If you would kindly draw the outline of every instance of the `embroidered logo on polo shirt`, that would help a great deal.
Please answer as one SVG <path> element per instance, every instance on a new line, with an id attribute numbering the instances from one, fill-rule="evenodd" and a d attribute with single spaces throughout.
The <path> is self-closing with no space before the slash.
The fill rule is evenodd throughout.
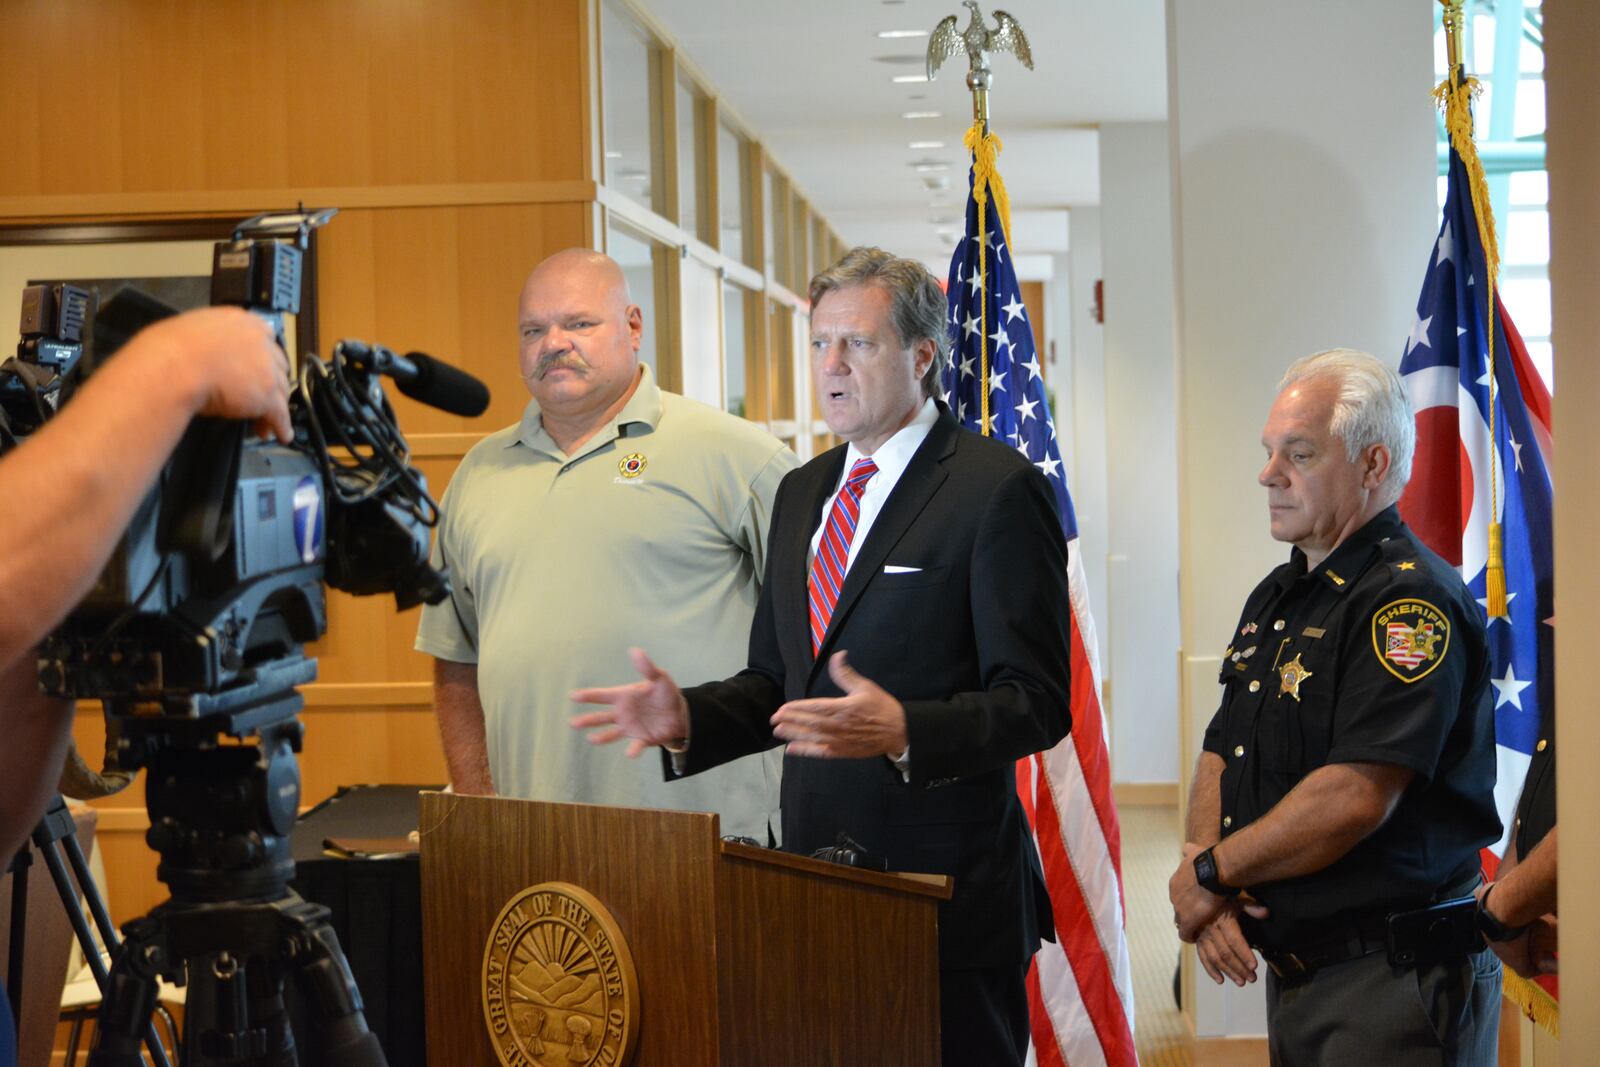
<path id="1" fill-rule="evenodd" d="M 631 479 L 639 476 L 647 466 L 648 461 L 644 454 L 635 451 L 623 457 L 618 463 L 619 473 L 625 478 Z"/>
<path id="2" fill-rule="evenodd" d="M 1432 603 L 1416 599 L 1402 599 L 1384 606 L 1375 613 L 1372 625 L 1374 650 L 1379 660 L 1390 673 L 1404 682 L 1415 682 L 1430 673 L 1442 663 L 1449 648 L 1450 624 L 1444 613 Z"/>

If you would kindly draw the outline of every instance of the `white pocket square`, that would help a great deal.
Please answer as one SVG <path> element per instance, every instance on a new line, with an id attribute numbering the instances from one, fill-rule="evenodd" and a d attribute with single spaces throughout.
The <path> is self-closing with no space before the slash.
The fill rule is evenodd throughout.
<path id="1" fill-rule="evenodd" d="M 898 574 L 915 573 L 919 572 L 924 568 L 910 566 L 892 565 L 885 565 L 883 573 L 888 574 Z"/>

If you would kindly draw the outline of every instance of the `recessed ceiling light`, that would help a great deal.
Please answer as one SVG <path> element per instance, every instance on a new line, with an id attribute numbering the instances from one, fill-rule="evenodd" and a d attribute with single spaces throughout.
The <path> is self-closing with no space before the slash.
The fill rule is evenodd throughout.
<path id="1" fill-rule="evenodd" d="M 942 113 L 937 111 L 908 111 L 902 113 L 902 117 L 906 119 L 936 119 L 942 117 Z"/>
<path id="2" fill-rule="evenodd" d="M 945 147 L 945 143 L 941 141 L 926 140 L 908 142 L 908 148 L 915 150 L 932 149 L 941 149 Z"/>
<path id="3" fill-rule="evenodd" d="M 619 151 L 608 151 L 604 153 L 605 159 L 622 159 L 623 153 Z"/>
<path id="4" fill-rule="evenodd" d="M 923 30 L 887 30 L 885 31 L 880 31 L 875 35 L 881 39 L 903 39 L 924 37 L 928 36 L 929 31 Z"/>
<path id="5" fill-rule="evenodd" d="M 919 173 L 938 173 L 947 171 L 951 169 L 950 164 L 939 162 L 925 162 L 913 164 L 913 169 Z"/>
<path id="6" fill-rule="evenodd" d="M 900 84 L 925 83 L 929 80 L 926 74 L 907 74 L 894 76 L 890 79 L 893 83 Z"/>
<path id="7" fill-rule="evenodd" d="M 871 57 L 873 61 L 889 65 L 897 65 L 925 67 L 926 61 L 926 54 L 895 54 L 893 55 L 883 55 Z"/>

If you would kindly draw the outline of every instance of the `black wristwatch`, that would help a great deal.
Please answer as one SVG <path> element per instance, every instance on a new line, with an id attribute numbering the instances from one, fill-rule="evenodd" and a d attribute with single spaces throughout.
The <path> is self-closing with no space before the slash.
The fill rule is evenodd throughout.
<path id="1" fill-rule="evenodd" d="M 1240 894 L 1241 888 L 1224 885 L 1219 878 L 1212 848 L 1208 848 L 1194 856 L 1193 862 L 1197 883 L 1203 888 L 1216 895 L 1230 897 Z"/>
<path id="2" fill-rule="evenodd" d="M 1477 927 L 1488 941 L 1495 942 L 1504 942 L 1513 940 L 1521 936 L 1528 929 L 1527 924 L 1510 928 L 1493 916 L 1487 909 L 1487 901 L 1494 884 L 1492 881 L 1478 900 L 1476 912 Z"/>

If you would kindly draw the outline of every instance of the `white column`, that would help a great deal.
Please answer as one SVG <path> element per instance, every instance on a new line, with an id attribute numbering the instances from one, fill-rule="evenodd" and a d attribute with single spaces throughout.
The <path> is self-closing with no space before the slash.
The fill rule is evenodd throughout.
<path id="1" fill-rule="evenodd" d="M 1254 481 L 1263 459 L 1258 436 L 1282 370 L 1296 357 L 1337 345 L 1361 348 L 1398 363 L 1437 227 L 1430 4 L 1372 0 L 1309 4 L 1266 0 L 1168 0 L 1169 119 L 1172 136 L 1176 262 L 1184 743 L 1179 755 L 1186 781 L 1217 697 L 1219 657 L 1247 592 L 1287 551 L 1268 537 L 1263 492 Z M 1194 968 L 1194 1020 L 1198 1036 L 1258 1034 L 1265 1029 L 1260 987 L 1221 990 Z"/>
<path id="2" fill-rule="evenodd" d="M 1068 278 L 1071 330 L 1071 356 L 1065 365 L 1053 367 L 1053 410 L 1079 529 L 1081 556 L 1089 589 L 1090 603 L 1097 623 L 1098 653 L 1103 675 L 1106 658 L 1106 632 L 1104 623 L 1109 609 L 1106 580 L 1107 530 L 1106 420 L 1103 330 L 1093 319 L 1094 285 L 1101 277 L 1100 209 L 1096 208 L 1072 208 L 1069 218 Z"/>
<path id="3" fill-rule="evenodd" d="M 1107 582 L 1110 601 L 1101 621 L 1105 631 L 1114 781 L 1118 783 L 1177 783 L 1179 740 L 1178 491 L 1171 184 L 1167 123 L 1104 124 L 1100 132 L 1101 238 L 1104 282 L 1104 363 L 1109 551 Z"/>
<path id="4" fill-rule="evenodd" d="M 1600 450 L 1600 421 L 1593 416 L 1600 401 L 1600 302 L 1600 272 L 1595 249 L 1600 243 L 1600 204 L 1594 191 L 1594 175 L 1600 171 L 1600 122 L 1595 118 L 1594 57 L 1600 46 L 1600 8 L 1584 0 L 1546 0 L 1546 19 L 1549 195 L 1554 362 L 1556 671 L 1558 820 L 1561 830 L 1559 893 L 1561 960 L 1561 1063 L 1569 1067 L 1594 1063 L 1600 1044 L 1600 1018 L 1592 1008 L 1600 1001 L 1600 910 L 1594 905 L 1594 888 L 1600 876 L 1600 824 L 1591 814 L 1600 808 L 1600 777 L 1593 766 L 1600 744 L 1593 662 L 1600 625 L 1600 557 L 1594 550 L 1595 529 L 1600 528 L 1600 486 L 1593 473 Z"/>

